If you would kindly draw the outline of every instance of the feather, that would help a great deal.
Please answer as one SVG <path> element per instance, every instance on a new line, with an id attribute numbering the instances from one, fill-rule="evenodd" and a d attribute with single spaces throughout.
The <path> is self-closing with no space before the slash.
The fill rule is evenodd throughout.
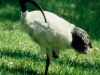
<path id="1" fill-rule="evenodd" d="M 19 0 L 19 1 L 21 7 L 22 13 L 21 11 L 20 26 L 20 30 L 28 34 L 32 40 L 33 41 L 35 41 L 40 47 L 42 54 L 44 54 L 45 53 L 47 57 L 46 62 L 45 75 L 47 75 L 48 69 L 50 62 L 51 57 L 58 58 L 59 56 L 60 50 L 64 50 L 72 48 L 81 53 L 85 53 L 85 54 L 91 51 L 91 50 L 88 49 L 93 47 L 92 46 L 90 41 L 89 36 L 86 31 L 78 27 L 77 27 L 73 24 L 72 24 L 60 17 L 51 12 L 45 11 L 40 7 L 38 3 L 33 0 L 23 0 L 25 1 Z M 26 2 L 29 2 L 33 4 L 38 7 L 38 9 L 41 11 L 36 11 L 28 12 L 25 5 Z"/>

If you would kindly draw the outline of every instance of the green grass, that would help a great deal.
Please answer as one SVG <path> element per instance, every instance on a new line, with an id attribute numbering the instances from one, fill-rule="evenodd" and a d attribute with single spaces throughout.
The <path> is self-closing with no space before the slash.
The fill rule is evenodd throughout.
<path id="1" fill-rule="evenodd" d="M 90 53 L 86 55 L 80 54 L 73 50 L 68 49 L 70 50 L 62 51 L 60 54 L 60 58 L 58 59 L 54 59 L 52 58 L 48 73 L 50 74 L 48 75 L 100 75 L 100 32 L 100 17 L 99 13 L 100 9 L 100 0 L 83 0 L 75 0 L 77 1 L 69 0 L 71 1 L 63 0 L 51 0 L 49 1 L 45 0 L 41 1 L 37 0 L 45 10 L 50 11 L 62 17 L 70 22 L 75 24 L 75 25 L 80 27 L 86 30 L 89 34 L 90 35 L 93 46 L 93 51 Z M 0 0 L 0 75 L 43 75 L 45 67 L 45 56 L 42 56 L 40 52 L 40 49 L 36 43 L 32 42 L 30 38 L 25 34 L 19 31 L 19 26 L 20 12 L 20 8 L 17 0 L 6 0 L 7 1 Z M 31 10 L 36 9 L 34 6 L 27 3 L 28 9 Z"/>

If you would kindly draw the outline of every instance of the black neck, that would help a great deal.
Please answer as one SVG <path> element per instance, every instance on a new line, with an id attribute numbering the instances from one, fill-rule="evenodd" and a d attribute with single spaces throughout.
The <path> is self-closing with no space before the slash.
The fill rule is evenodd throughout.
<path id="1" fill-rule="evenodd" d="M 21 11 L 24 13 L 27 9 L 25 5 L 26 1 L 26 0 L 21 1 L 23 0 L 19 0 L 19 3 L 21 7 Z"/>
<path id="2" fill-rule="evenodd" d="M 21 9 L 23 13 L 26 12 L 27 9 L 25 5 L 26 2 L 29 2 L 36 6 L 41 12 L 42 13 L 46 23 L 47 23 L 47 21 L 44 13 L 43 10 L 39 4 L 34 0 L 19 0 L 19 3 L 21 7 Z"/>
<path id="3" fill-rule="evenodd" d="M 34 0 L 30 0 L 29 2 L 36 6 L 41 12 L 43 16 L 46 23 L 47 23 L 47 20 L 43 11 L 42 7 Z"/>
<path id="4" fill-rule="evenodd" d="M 25 5 L 21 5 L 21 9 L 23 13 L 26 12 L 27 9 Z"/>

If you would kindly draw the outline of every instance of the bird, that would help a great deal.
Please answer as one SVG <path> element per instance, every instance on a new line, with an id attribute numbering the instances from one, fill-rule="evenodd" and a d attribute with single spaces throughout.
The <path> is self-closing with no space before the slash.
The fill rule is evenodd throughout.
<path id="1" fill-rule="evenodd" d="M 70 23 L 64 19 L 51 12 L 47 11 L 44 11 L 40 5 L 34 0 L 19 0 L 19 2 L 21 9 L 20 26 L 20 30 L 25 33 L 29 35 L 28 36 L 32 39 L 32 41 L 37 43 L 40 48 L 42 53 L 45 54 L 46 54 L 46 63 L 44 75 L 47 75 L 48 74 L 48 70 L 50 63 L 50 61 L 52 57 L 56 59 L 57 58 L 59 58 L 60 51 L 63 50 L 71 49 L 75 50 L 80 53 L 85 54 L 86 54 L 92 51 L 92 44 L 90 38 L 90 37 L 86 31 L 81 28 L 78 27 L 71 23 Z M 27 9 L 25 4 L 27 3 L 28 2 L 36 6 L 39 10 L 30 11 L 30 13 Z"/>

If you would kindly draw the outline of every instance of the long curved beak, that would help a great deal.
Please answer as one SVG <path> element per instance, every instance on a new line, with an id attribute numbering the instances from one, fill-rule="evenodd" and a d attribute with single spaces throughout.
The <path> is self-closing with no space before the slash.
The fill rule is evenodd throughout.
<path id="1" fill-rule="evenodd" d="M 41 12 L 42 13 L 46 23 L 47 23 L 47 21 L 45 15 L 41 6 L 34 0 L 30 0 L 27 2 L 29 2 L 36 6 Z"/>

